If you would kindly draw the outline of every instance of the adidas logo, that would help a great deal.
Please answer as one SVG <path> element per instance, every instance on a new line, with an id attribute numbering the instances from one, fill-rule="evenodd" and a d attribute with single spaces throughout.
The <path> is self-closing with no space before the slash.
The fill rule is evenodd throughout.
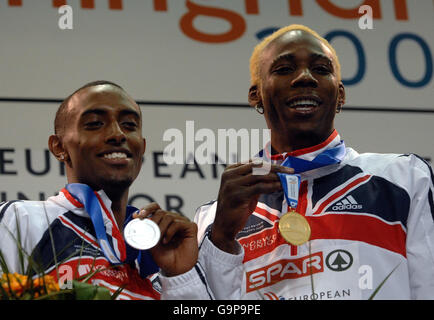
<path id="1" fill-rule="evenodd" d="M 335 204 L 332 208 L 333 211 L 349 210 L 362 209 L 362 205 L 358 204 L 356 200 L 350 195 L 346 197 L 339 202 L 335 203 Z"/>

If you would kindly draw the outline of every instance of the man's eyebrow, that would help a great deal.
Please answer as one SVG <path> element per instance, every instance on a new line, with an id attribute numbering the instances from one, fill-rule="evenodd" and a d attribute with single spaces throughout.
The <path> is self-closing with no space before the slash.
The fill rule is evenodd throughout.
<path id="1" fill-rule="evenodd" d="M 94 108 L 84 111 L 81 115 L 81 117 L 84 117 L 90 114 L 103 115 L 107 113 L 107 112 L 105 109 L 101 108 Z M 127 115 L 132 115 L 140 119 L 140 115 L 136 110 L 128 109 L 123 109 L 125 110 L 121 110 L 120 113 L 122 116 Z"/>
<path id="2" fill-rule="evenodd" d="M 283 60 L 290 61 L 294 61 L 295 59 L 295 55 L 291 53 L 286 53 L 280 55 L 274 59 L 271 65 L 271 67 Z M 326 55 L 325 54 L 317 53 L 311 53 L 309 56 L 311 61 L 313 61 L 321 59 L 327 60 L 327 63 L 331 65 L 332 67 L 333 63 L 332 60 Z"/>
<path id="3" fill-rule="evenodd" d="M 93 109 L 89 109 L 83 112 L 80 116 L 82 118 L 90 114 L 102 115 L 107 113 L 107 111 L 103 109 L 97 108 L 91 108 Z"/>
<path id="4" fill-rule="evenodd" d="M 332 58 L 331 60 L 327 55 L 319 53 L 314 53 L 310 54 L 311 61 L 312 60 L 316 60 L 323 59 L 328 61 L 326 62 L 332 66 L 333 64 Z"/>
<path id="5" fill-rule="evenodd" d="M 120 114 L 123 115 L 132 115 L 139 119 L 140 119 L 140 115 L 138 111 L 130 109 L 123 109 L 125 110 L 121 110 Z"/>
<path id="6" fill-rule="evenodd" d="M 282 60 L 286 60 L 291 61 L 295 59 L 295 58 L 294 54 L 290 53 L 284 53 L 286 54 L 282 54 L 277 57 L 272 61 L 271 66 L 272 67 L 276 64 Z"/>

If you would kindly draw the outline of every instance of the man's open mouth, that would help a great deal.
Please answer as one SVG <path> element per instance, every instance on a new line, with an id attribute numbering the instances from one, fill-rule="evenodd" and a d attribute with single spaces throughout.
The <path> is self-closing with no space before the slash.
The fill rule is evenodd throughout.
<path id="1" fill-rule="evenodd" d="M 127 154 L 122 152 L 115 152 L 111 153 L 105 154 L 102 156 L 107 159 L 125 159 L 127 158 Z"/>
<path id="2" fill-rule="evenodd" d="M 129 151 L 125 150 L 108 150 L 97 155 L 100 157 L 109 161 L 114 162 L 119 161 L 121 162 L 129 159 L 132 158 L 132 154 Z"/>
<path id="3" fill-rule="evenodd" d="M 318 107 L 321 103 L 321 102 L 318 98 L 306 97 L 298 97 L 300 98 L 296 98 L 290 99 L 287 103 L 288 107 L 293 108 L 294 108 L 301 111 L 306 110 L 306 111 L 310 110 L 315 107 Z"/>

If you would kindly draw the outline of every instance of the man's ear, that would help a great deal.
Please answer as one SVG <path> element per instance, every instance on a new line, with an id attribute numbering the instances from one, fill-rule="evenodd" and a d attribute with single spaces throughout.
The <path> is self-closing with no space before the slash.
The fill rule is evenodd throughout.
<path id="1" fill-rule="evenodd" d="M 342 82 L 343 81 L 340 81 L 338 86 L 337 101 L 336 99 L 335 113 L 340 113 L 345 103 L 345 88 Z"/>
<path id="2" fill-rule="evenodd" d="M 338 105 L 340 105 L 342 107 L 345 103 L 346 94 L 345 93 L 345 88 L 342 82 L 342 81 L 339 82 L 338 93 Z"/>
<path id="3" fill-rule="evenodd" d="M 143 164 L 145 160 L 144 153 L 145 155 L 146 145 L 146 140 L 147 139 L 143 138 L 143 151 L 141 155 L 142 163 Z"/>
<path id="4" fill-rule="evenodd" d="M 259 104 L 263 105 L 262 104 L 262 100 L 258 87 L 258 85 L 252 85 L 249 90 L 248 99 L 249 104 L 251 107 L 255 107 Z"/>
<path id="5" fill-rule="evenodd" d="M 67 162 L 69 158 L 69 157 L 64 148 L 61 140 L 59 136 L 55 134 L 49 137 L 48 144 L 49 149 L 51 152 L 56 158 L 57 159 L 62 162 Z"/>

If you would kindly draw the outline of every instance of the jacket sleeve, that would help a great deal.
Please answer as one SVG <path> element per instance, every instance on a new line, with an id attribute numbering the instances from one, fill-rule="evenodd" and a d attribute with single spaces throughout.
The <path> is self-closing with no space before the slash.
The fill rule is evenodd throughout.
<path id="1" fill-rule="evenodd" d="M 18 206 L 19 202 L 11 201 L 2 204 L 0 208 L 0 253 L 3 261 L 0 269 L 0 273 L 7 272 L 12 273 L 16 272 L 20 273 L 24 273 L 27 265 L 27 261 L 26 256 L 30 254 L 32 249 L 29 242 L 28 229 L 28 216 L 24 210 Z M 19 253 L 21 247 L 21 251 L 25 253 L 24 255 Z"/>
<path id="2" fill-rule="evenodd" d="M 208 232 L 215 216 L 216 202 L 203 206 L 197 210 L 194 221 L 198 224 L 198 240 L 200 244 L 199 257 L 198 263 L 205 275 L 208 284 L 215 298 L 219 300 L 237 300 L 243 298 L 243 287 L 244 267 L 243 263 L 244 253 L 244 249 L 239 244 L 239 251 L 236 255 L 225 252 L 216 247 L 210 240 L 208 236 Z"/>
<path id="3" fill-rule="evenodd" d="M 432 169 L 426 162 L 414 155 L 410 155 L 408 159 L 410 163 L 409 191 L 412 195 L 409 215 L 407 223 L 407 237 L 406 244 L 409 273 L 411 296 L 412 299 L 434 299 L 434 195 L 434 177 Z"/>
<path id="4" fill-rule="evenodd" d="M 6 202 L 0 206 L 0 250 L 4 260 L 8 272 L 27 273 L 28 258 L 41 238 L 51 222 L 57 217 L 58 211 L 54 210 L 50 210 L 46 207 L 46 203 L 41 201 L 27 201 L 18 200 Z"/>
<path id="5" fill-rule="evenodd" d="M 243 294 L 243 290 L 244 264 L 243 266 L 244 251 L 240 244 L 239 249 L 239 253 L 236 255 L 230 254 L 219 249 L 211 242 L 208 236 L 205 236 L 201 245 L 199 259 L 199 263 L 203 268 L 208 284 L 217 300 L 238 300 L 242 298 Z"/>
<path id="6" fill-rule="evenodd" d="M 214 297 L 198 264 L 189 271 L 183 274 L 171 277 L 167 277 L 160 273 L 159 277 L 161 282 L 162 289 L 161 298 L 163 300 L 207 300 L 214 299 Z"/>
<path id="7" fill-rule="evenodd" d="M 226 299 L 235 300 L 240 299 L 242 295 L 243 267 L 242 261 L 244 253 L 241 247 L 239 255 L 233 255 L 220 250 L 212 244 L 208 237 L 205 237 L 200 247 L 198 262 L 193 269 L 183 274 L 172 277 L 167 277 L 162 274 L 159 275 L 162 287 L 162 291 L 161 300 L 179 300 L 183 299 L 194 300 L 207 300 L 211 299 L 226 300 Z"/>

